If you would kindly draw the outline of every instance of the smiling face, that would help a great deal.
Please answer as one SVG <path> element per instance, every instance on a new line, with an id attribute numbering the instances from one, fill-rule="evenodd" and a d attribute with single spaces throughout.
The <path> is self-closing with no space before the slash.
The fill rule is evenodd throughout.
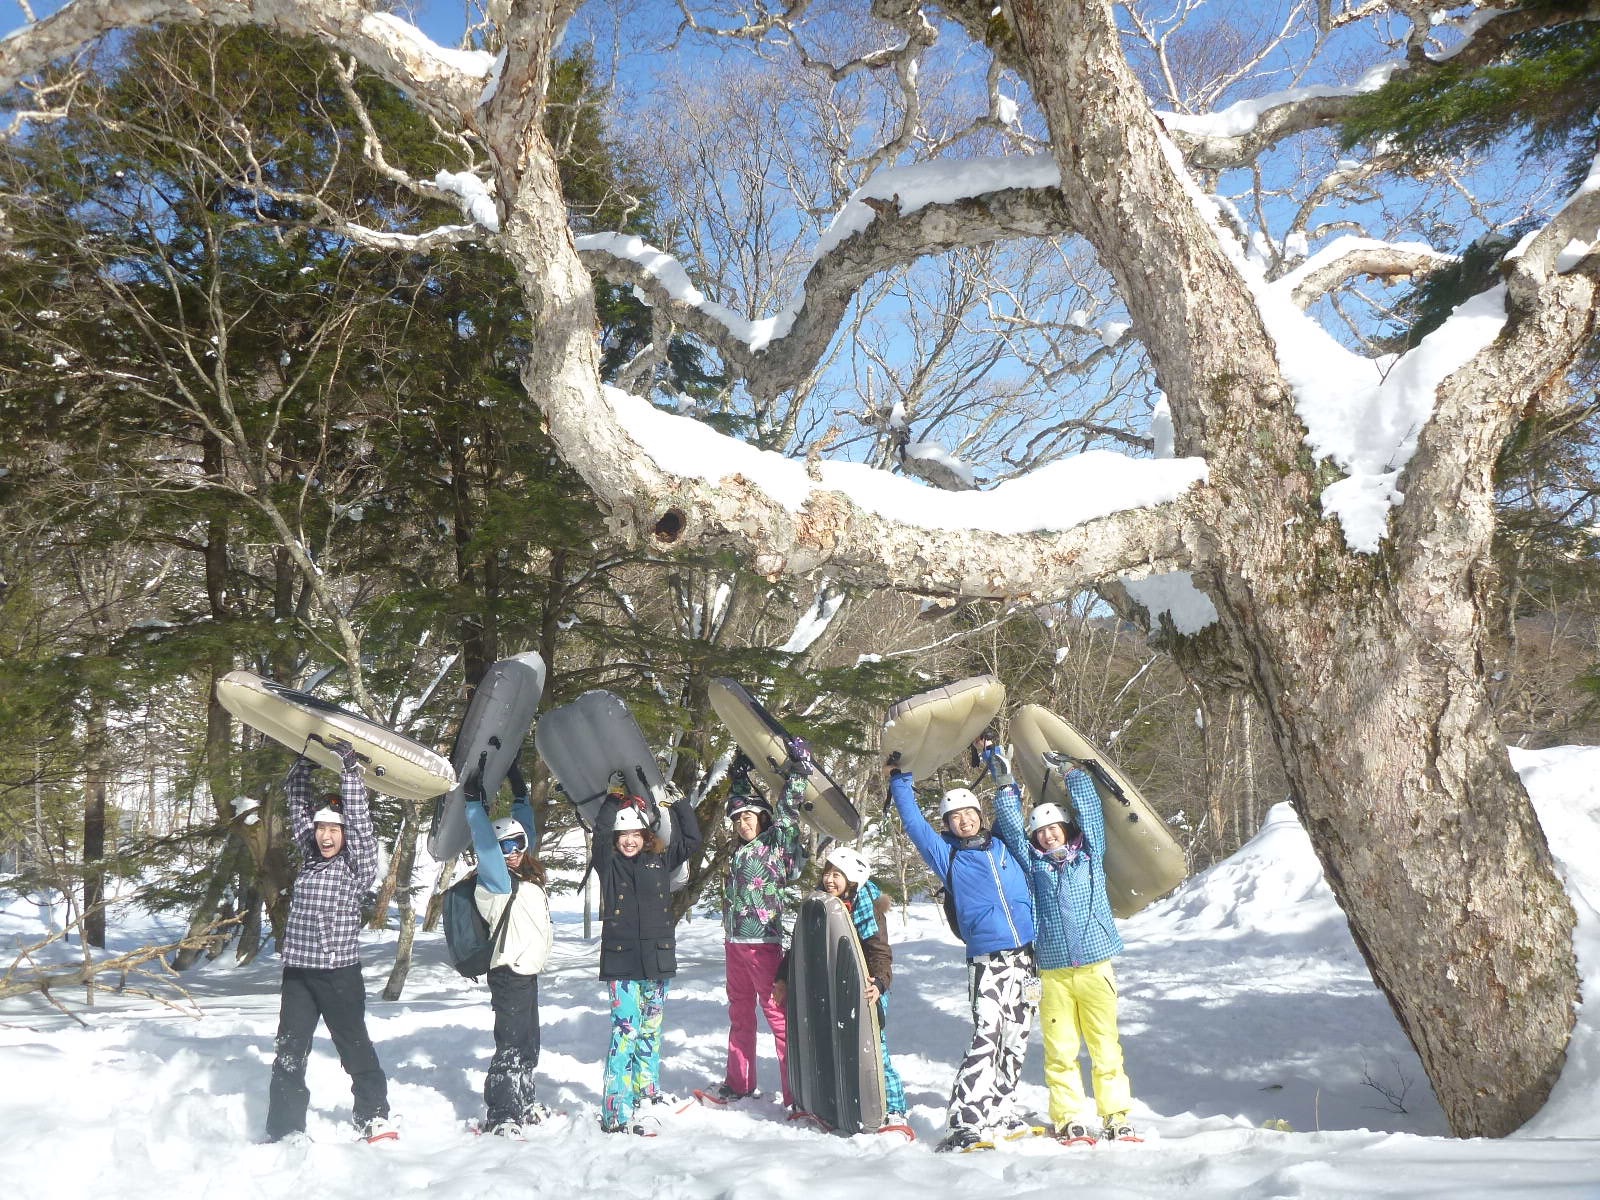
<path id="1" fill-rule="evenodd" d="M 819 881 L 819 886 L 822 891 L 837 897 L 842 897 L 848 887 L 848 880 L 836 867 L 829 865 L 824 868 Z"/>
<path id="2" fill-rule="evenodd" d="M 976 808 L 962 808 L 950 812 L 946 818 L 946 825 L 949 831 L 959 838 L 970 838 L 976 836 L 981 828 L 981 814 Z"/>
<path id="3" fill-rule="evenodd" d="M 315 838 L 318 849 L 324 859 L 332 858 L 341 852 L 344 844 L 344 834 L 342 825 L 331 823 L 316 823 L 315 828 Z"/>
<path id="4" fill-rule="evenodd" d="M 643 831 L 635 830 L 627 830 L 616 835 L 616 849 L 623 857 L 630 858 L 637 856 L 645 845 L 645 839 Z"/>
<path id="5" fill-rule="evenodd" d="M 1064 825 L 1057 823 L 1052 823 L 1039 828 L 1033 836 L 1034 844 L 1042 851 L 1049 851 L 1066 844 L 1066 830 Z"/>
<path id="6" fill-rule="evenodd" d="M 752 810 L 748 810 L 735 815 L 732 822 L 735 834 L 741 844 L 749 842 L 758 836 L 761 831 L 761 825 L 760 814 Z"/>

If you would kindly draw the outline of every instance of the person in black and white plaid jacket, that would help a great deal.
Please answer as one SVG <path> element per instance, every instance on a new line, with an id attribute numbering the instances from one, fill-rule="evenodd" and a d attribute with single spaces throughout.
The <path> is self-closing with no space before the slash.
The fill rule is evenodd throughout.
<path id="1" fill-rule="evenodd" d="M 375 878 L 378 856 L 359 757 L 347 742 L 332 743 L 344 766 L 339 793 L 314 798 L 310 780 L 313 764 L 302 755 L 291 768 L 285 786 L 295 844 L 301 859 L 281 951 L 284 968 L 279 1023 L 269 1096 L 267 1136 L 272 1142 L 304 1132 L 309 1096 L 304 1073 L 318 1019 L 326 1023 L 343 1068 L 351 1076 L 355 1125 L 369 1141 L 396 1136 L 388 1119 L 387 1082 L 366 1027 L 364 987 L 356 944 L 363 898 Z"/>

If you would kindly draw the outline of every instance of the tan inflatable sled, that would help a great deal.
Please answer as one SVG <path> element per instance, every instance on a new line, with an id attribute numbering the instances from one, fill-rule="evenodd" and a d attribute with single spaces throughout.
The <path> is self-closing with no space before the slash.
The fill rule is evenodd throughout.
<path id="1" fill-rule="evenodd" d="M 1086 769 L 1095 782 L 1103 804 L 1107 833 L 1106 860 L 1107 887 L 1114 914 L 1119 918 L 1128 918 L 1181 883 L 1187 874 L 1184 852 L 1167 827 L 1118 768 L 1064 720 L 1039 705 L 1026 705 L 1013 716 L 1009 727 L 1014 771 L 1028 789 L 1033 802 L 1068 803 L 1060 793 L 1059 778 L 1051 784 L 1051 794 L 1044 793 L 1045 771 L 1042 755 L 1046 750 L 1064 753 Z"/>
<path id="2" fill-rule="evenodd" d="M 366 762 L 365 782 L 372 790 L 402 799 L 425 800 L 452 790 L 457 778 L 451 762 L 418 742 L 310 694 L 291 689 L 246 670 L 231 671 L 216 686 L 218 701 L 237 719 L 333 772 L 342 770 L 338 754 L 309 738 L 314 734 L 327 742 L 347 740 Z"/>
<path id="3" fill-rule="evenodd" d="M 707 689 L 713 708 L 753 765 L 775 804 L 784 792 L 785 781 L 780 769 L 788 759 L 786 730 L 739 682 L 725 677 L 712 680 Z M 860 835 L 861 816 L 839 786 L 826 775 L 818 765 L 807 781 L 807 793 L 801 803 L 800 818 L 817 830 L 837 840 L 851 843 Z"/>
<path id="4" fill-rule="evenodd" d="M 880 744 L 885 758 L 898 751 L 901 767 L 919 780 L 930 778 L 936 769 L 966 753 L 972 741 L 993 721 L 1005 702 L 1005 686 L 994 675 L 981 675 L 924 692 L 897 703 L 888 710 Z"/>

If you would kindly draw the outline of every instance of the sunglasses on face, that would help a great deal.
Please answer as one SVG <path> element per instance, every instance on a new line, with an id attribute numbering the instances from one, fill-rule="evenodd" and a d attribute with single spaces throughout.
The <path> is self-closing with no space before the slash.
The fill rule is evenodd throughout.
<path id="1" fill-rule="evenodd" d="M 514 854 L 523 852 L 526 846 L 525 839 L 518 837 L 513 837 L 500 840 L 499 847 L 504 855 L 508 857 Z"/>

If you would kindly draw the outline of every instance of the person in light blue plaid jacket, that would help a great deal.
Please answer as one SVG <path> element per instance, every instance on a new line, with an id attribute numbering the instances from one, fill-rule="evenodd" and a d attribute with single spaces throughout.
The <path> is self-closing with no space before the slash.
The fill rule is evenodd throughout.
<path id="1" fill-rule="evenodd" d="M 317 1021 L 325 1021 L 344 1070 L 351 1076 L 355 1125 L 368 1140 L 392 1138 L 386 1080 L 366 1027 L 364 988 L 357 947 L 362 901 L 375 878 L 378 854 L 359 757 L 347 742 L 332 743 L 343 764 L 339 793 L 315 798 L 311 785 L 312 763 L 302 755 L 291 768 L 285 787 L 295 845 L 301 860 L 281 949 L 283 972 L 279 1022 L 269 1095 L 267 1138 L 272 1141 L 304 1133 L 309 1095 L 304 1079 Z"/>
<path id="2" fill-rule="evenodd" d="M 1097 1139 L 1139 1141 L 1128 1119 L 1132 1099 L 1118 1031 L 1116 982 L 1111 960 L 1125 948 L 1114 922 L 1105 877 L 1106 827 L 1101 797 L 1087 772 L 1073 767 L 1063 776 L 1059 764 L 1046 762 L 1047 790 L 1067 801 L 1065 806 L 1041 796 L 1024 827 L 1020 795 L 1004 750 L 980 738 L 981 754 L 995 782 L 995 833 L 1028 869 L 1037 925 L 1035 945 L 1042 984 L 1040 1011 L 1051 1122 L 1058 1138 L 1068 1144 L 1091 1143 Z M 1078 1060 L 1080 1042 L 1089 1049 L 1098 1122 L 1092 1124 Z"/>

